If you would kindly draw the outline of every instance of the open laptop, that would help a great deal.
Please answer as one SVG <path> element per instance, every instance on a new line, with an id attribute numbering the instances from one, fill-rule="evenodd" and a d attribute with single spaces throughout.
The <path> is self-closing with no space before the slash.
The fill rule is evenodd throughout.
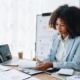
<path id="1" fill-rule="evenodd" d="M 0 64 L 4 65 L 8 65 L 9 66 L 10 65 L 17 66 L 17 63 L 19 59 L 17 58 L 12 58 L 12 53 L 11 55 L 10 49 L 8 44 L 3 44 L 5 45 L 0 45 Z"/>

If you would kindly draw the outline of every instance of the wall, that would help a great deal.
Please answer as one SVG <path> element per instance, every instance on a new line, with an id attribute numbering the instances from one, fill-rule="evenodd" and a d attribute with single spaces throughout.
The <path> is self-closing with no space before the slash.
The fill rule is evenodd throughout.
<path id="1" fill-rule="evenodd" d="M 76 1 L 70 0 L 43 0 L 42 3 L 42 13 L 51 12 L 55 10 L 58 6 L 65 4 L 67 4 L 71 6 L 73 5 L 79 7 L 79 0 L 74 0 Z"/>

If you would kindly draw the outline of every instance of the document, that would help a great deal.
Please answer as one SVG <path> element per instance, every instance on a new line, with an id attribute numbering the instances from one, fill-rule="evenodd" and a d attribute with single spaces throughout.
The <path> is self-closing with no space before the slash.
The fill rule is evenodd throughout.
<path id="1" fill-rule="evenodd" d="M 0 72 L 8 70 L 12 69 L 1 65 L 0 65 Z"/>
<path id="2" fill-rule="evenodd" d="M 66 80 L 80 80 L 80 73 L 79 75 L 75 75 L 70 77 L 67 77 Z"/>
<path id="3" fill-rule="evenodd" d="M 37 61 L 25 60 L 19 60 L 18 63 L 19 66 L 23 68 L 35 68 L 37 64 Z"/>
<path id="4" fill-rule="evenodd" d="M 0 80 L 22 80 L 28 78 L 32 77 L 31 76 L 27 74 L 22 73 L 16 70 L 13 69 L 8 71 L 2 72 L 0 74 Z"/>
<path id="5" fill-rule="evenodd" d="M 65 79 L 67 80 L 80 80 L 80 71 L 75 71 L 73 76 L 70 76 Z"/>

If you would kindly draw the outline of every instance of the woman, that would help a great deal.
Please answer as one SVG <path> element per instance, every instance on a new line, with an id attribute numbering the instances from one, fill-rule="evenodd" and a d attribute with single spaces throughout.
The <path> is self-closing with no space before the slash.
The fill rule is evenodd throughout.
<path id="1" fill-rule="evenodd" d="M 73 6 L 69 7 L 67 6 L 69 5 L 65 5 L 61 6 L 52 13 L 51 16 L 49 23 L 51 27 L 57 30 L 57 33 L 53 35 L 53 38 L 52 47 L 50 51 L 50 54 L 42 61 L 44 62 L 37 60 L 39 61 L 39 65 L 36 68 L 36 69 L 41 70 L 46 70 L 46 69 L 51 67 L 52 68 L 69 68 L 77 70 L 80 70 L 80 9 L 76 7 Z"/>

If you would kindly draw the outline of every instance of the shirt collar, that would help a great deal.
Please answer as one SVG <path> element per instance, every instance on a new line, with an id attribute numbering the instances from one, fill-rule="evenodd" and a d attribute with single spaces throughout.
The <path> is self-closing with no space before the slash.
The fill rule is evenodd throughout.
<path id="1" fill-rule="evenodd" d="M 59 40 L 63 41 L 67 42 L 69 38 L 69 35 L 63 40 L 62 39 L 61 35 L 59 35 Z"/>

